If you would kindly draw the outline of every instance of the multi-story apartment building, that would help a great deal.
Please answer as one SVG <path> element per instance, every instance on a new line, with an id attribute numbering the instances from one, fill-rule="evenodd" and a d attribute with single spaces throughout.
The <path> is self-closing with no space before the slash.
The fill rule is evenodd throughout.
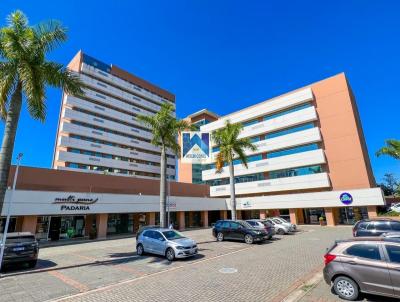
<path id="1" fill-rule="evenodd" d="M 283 95 L 219 118 L 212 114 L 214 120 L 199 127 L 201 131 L 212 132 L 224 126 L 227 119 L 232 123 L 242 122 L 243 129 L 239 137 L 249 137 L 257 147 L 256 151 L 246 151 L 248 162 L 247 170 L 237 159 L 234 163 L 235 179 L 235 187 L 237 198 L 237 207 L 242 217 L 247 218 L 269 215 L 286 214 L 294 222 L 318 223 L 320 216 L 326 217 L 328 224 L 349 223 L 364 216 L 376 215 L 376 205 L 384 205 L 381 191 L 376 185 L 371 168 L 358 112 L 353 94 L 344 73 L 335 76 Z M 224 168 L 222 173 L 216 173 L 215 162 L 201 166 L 202 180 L 210 185 L 210 197 L 229 197 L 229 169 Z M 194 182 L 193 173 L 194 165 L 179 163 L 179 181 Z M 201 111 L 188 117 L 196 122 L 205 111 Z M 220 148 L 214 145 L 212 149 L 214 160 Z"/>
<path id="2" fill-rule="evenodd" d="M 175 96 L 169 92 L 131 74 L 114 65 L 106 64 L 80 51 L 76 55 L 69 64 L 68 67 L 79 75 L 85 85 L 85 96 L 80 98 L 63 93 L 53 161 L 53 168 L 58 169 L 131 176 L 150 178 L 160 178 L 160 150 L 150 143 L 152 136 L 152 132 L 137 120 L 137 114 L 152 115 L 159 111 L 161 105 L 166 102 L 170 103 L 175 106 Z M 175 157 L 173 153 L 167 152 L 167 172 L 170 179 L 175 179 Z"/>

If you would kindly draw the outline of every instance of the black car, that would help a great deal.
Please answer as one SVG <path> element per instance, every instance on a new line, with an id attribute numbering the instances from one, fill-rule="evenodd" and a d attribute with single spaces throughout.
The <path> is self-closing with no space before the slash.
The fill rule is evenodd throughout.
<path id="1" fill-rule="evenodd" d="M 264 230 L 255 228 L 246 222 L 241 220 L 231 221 L 233 220 L 221 220 L 217 221 L 212 230 L 214 238 L 215 236 L 218 241 L 222 241 L 227 239 L 234 240 L 238 240 L 243 241 L 248 244 L 251 244 L 255 242 L 260 242 L 268 239 L 268 233 Z"/>
<path id="2" fill-rule="evenodd" d="M 400 221 L 393 220 L 389 219 L 373 219 L 369 220 L 361 220 L 356 223 L 353 229 L 353 236 L 355 237 L 376 236 L 380 236 L 385 233 L 396 232 L 400 231 Z"/>
<path id="3" fill-rule="evenodd" d="M 17 232 L 13 233 L 8 233 L 7 235 L 2 266 L 7 265 L 18 263 L 26 263 L 32 268 L 36 266 L 38 257 L 39 249 L 38 243 L 34 235 L 28 232 Z M 2 237 L 0 234 L 0 242 L 2 242 Z"/>

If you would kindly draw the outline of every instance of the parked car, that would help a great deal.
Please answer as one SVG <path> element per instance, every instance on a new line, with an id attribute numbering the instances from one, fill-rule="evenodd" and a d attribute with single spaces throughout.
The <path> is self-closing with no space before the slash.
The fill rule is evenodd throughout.
<path id="1" fill-rule="evenodd" d="M 328 251 L 325 255 L 325 267 L 323 272 L 326 283 L 333 286 L 334 291 L 343 299 L 351 301 L 356 300 L 361 292 L 384 296 L 400 298 L 400 240 L 398 239 L 371 237 L 362 237 L 349 240 L 337 241 Z"/>
<path id="2" fill-rule="evenodd" d="M 353 232 L 353 236 L 356 237 L 375 236 L 379 236 L 384 233 L 400 231 L 400 221 L 389 219 L 365 219 L 359 221 L 354 225 Z"/>
<path id="3" fill-rule="evenodd" d="M 169 261 L 173 261 L 176 258 L 184 258 L 193 256 L 198 253 L 198 249 L 197 244 L 194 240 L 186 237 L 177 231 L 172 229 L 162 228 L 147 228 L 139 234 L 136 247 L 137 253 L 140 256 L 146 253 L 150 253 L 165 256 Z"/>
<path id="4" fill-rule="evenodd" d="M 212 230 L 213 236 L 216 237 L 217 241 L 222 241 L 227 239 L 234 240 L 238 240 L 243 241 L 248 244 L 251 244 L 255 242 L 260 242 L 268 239 L 268 234 L 265 229 L 261 229 L 253 227 L 245 221 L 239 220 L 234 221 L 230 220 L 221 220 L 216 222 L 216 223 Z"/>
<path id="5" fill-rule="evenodd" d="M 39 249 L 38 243 L 34 235 L 28 232 L 14 232 L 12 233 L 8 233 L 6 240 L 3 260 L 2 264 L 5 266 L 18 263 L 27 263 L 31 269 L 36 266 L 38 257 Z M 0 242 L 2 242 L 2 234 L 0 234 Z"/>
<path id="6" fill-rule="evenodd" d="M 384 233 L 381 235 L 380 236 L 380 237 L 389 238 L 400 238 L 400 232 L 387 232 L 389 233 Z"/>
<path id="7" fill-rule="evenodd" d="M 145 225 L 141 226 L 138 230 L 136 234 L 136 241 L 138 240 L 139 236 L 144 230 L 154 228 L 159 228 L 159 226 L 153 225 Z"/>
<path id="8" fill-rule="evenodd" d="M 292 223 L 288 221 L 283 218 L 279 217 L 272 217 L 272 219 L 276 219 L 280 221 L 284 224 L 289 226 L 290 228 L 291 226 L 292 231 L 296 231 L 297 230 L 297 226 L 296 224 L 292 224 Z"/>
<path id="9" fill-rule="evenodd" d="M 400 212 L 400 203 L 395 203 L 397 204 L 392 204 L 390 208 L 389 207 L 390 211 L 399 212 Z"/>
<path id="10" fill-rule="evenodd" d="M 250 219 L 252 220 L 247 220 L 245 221 L 253 227 L 260 229 L 264 229 L 267 233 L 267 239 L 270 240 L 273 236 L 275 233 L 274 227 L 268 222 L 262 220 L 256 219 Z"/>
<path id="11" fill-rule="evenodd" d="M 281 221 L 275 218 L 268 218 L 264 220 L 264 221 L 268 222 L 273 225 L 274 228 L 276 233 L 280 235 L 288 234 L 289 233 L 293 231 L 292 227 L 287 224 L 282 223 Z"/>

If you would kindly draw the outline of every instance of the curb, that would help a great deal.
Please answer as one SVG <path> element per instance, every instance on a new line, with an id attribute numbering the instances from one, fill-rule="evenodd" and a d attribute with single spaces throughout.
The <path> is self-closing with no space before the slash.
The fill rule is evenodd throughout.
<path id="1" fill-rule="evenodd" d="M 323 273 L 322 272 L 318 272 L 313 276 L 311 278 L 304 282 L 300 285 L 287 296 L 281 301 L 283 302 L 295 302 L 299 301 L 318 284 L 322 281 L 323 277 Z"/>

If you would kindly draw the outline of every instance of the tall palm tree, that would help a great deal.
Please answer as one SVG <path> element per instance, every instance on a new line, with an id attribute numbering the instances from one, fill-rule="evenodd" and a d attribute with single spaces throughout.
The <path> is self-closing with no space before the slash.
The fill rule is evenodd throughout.
<path id="1" fill-rule="evenodd" d="M 3 206 L 13 151 L 15 137 L 22 105 L 23 97 L 26 101 L 28 110 L 32 118 L 44 122 L 46 115 L 46 87 L 50 86 L 64 89 L 68 94 L 79 95 L 83 93 L 81 89 L 82 85 L 80 79 L 60 64 L 46 60 L 46 54 L 51 51 L 67 39 L 66 30 L 58 21 L 50 21 L 33 26 L 29 25 L 27 17 L 20 11 L 16 11 L 7 16 L 7 26 L 0 28 L 0 114 L 5 123 L 4 133 L 0 155 L 0 212 Z"/>
<path id="2" fill-rule="evenodd" d="M 376 156 L 387 155 L 392 157 L 395 159 L 400 159 L 400 141 L 398 140 L 393 139 L 389 139 L 385 141 L 386 145 L 386 146 L 381 148 L 376 152 Z"/>
<path id="3" fill-rule="evenodd" d="M 160 227 L 167 227 L 166 204 L 166 183 L 167 165 L 166 152 L 168 148 L 173 151 L 175 155 L 179 156 L 180 152 L 180 147 L 177 141 L 178 134 L 187 129 L 192 129 L 192 126 L 187 121 L 176 119 L 172 114 L 174 107 L 168 103 L 163 103 L 159 112 L 152 116 L 138 115 L 138 120 L 143 124 L 151 129 L 153 137 L 152 138 L 151 143 L 161 149 L 160 174 Z"/>
<path id="4" fill-rule="evenodd" d="M 214 142 L 220 149 L 216 161 L 216 169 L 217 173 L 221 172 L 225 164 L 229 164 L 230 184 L 231 214 L 232 220 L 236 220 L 236 206 L 235 185 L 234 166 L 233 161 L 238 158 L 247 169 L 248 165 L 248 161 L 245 152 L 246 148 L 252 151 L 257 151 L 256 145 L 252 144 L 250 138 L 240 138 L 238 137 L 243 127 L 244 126 L 240 123 L 231 124 L 229 120 L 225 123 L 225 127 L 215 131 L 212 136 Z"/>

